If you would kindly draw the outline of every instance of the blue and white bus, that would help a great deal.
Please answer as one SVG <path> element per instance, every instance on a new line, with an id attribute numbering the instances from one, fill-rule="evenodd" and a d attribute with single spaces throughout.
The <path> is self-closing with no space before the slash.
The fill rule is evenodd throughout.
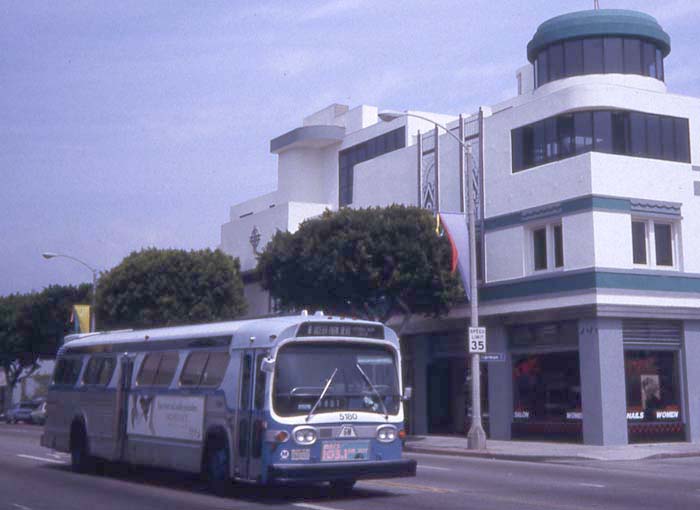
<path id="1" fill-rule="evenodd" d="M 204 473 L 214 488 L 224 488 L 233 480 L 261 483 L 329 482 L 335 490 L 348 491 L 358 479 L 416 476 L 416 461 L 402 458 L 404 431 L 403 400 L 410 397 L 410 388 L 402 389 L 400 344 L 395 333 L 380 323 L 305 313 L 301 315 L 135 331 L 121 331 L 72 335 L 60 350 L 47 402 L 48 418 L 40 444 L 70 454 L 73 470 L 86 472 L 100 462 L 115 461 Z"/>

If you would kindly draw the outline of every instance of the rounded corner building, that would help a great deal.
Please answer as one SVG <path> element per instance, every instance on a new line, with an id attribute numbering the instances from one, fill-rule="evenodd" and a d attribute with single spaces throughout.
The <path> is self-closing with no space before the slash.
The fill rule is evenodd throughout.
<path id="1" fill-rule="evenodd" d="M 657 441 L 700 441 L 700 165 L 700 99 L 668 93 L 663 62 L 671 50 L 670 37 L 653 17 L 636 11 L 603 9 L 570 13 L 543 22 L 527 45 L 527 64 L 517 71 L 517 96 L 497 104 L 469 109 L 466 115 L 425 113 L 381 121 L 376 107 L 333 105 L 304 118 L 302 126 L 271 140 L 270 151 L 278 156 L 278 190 L 232 207 L 230 221 L 222 226 L 222 250 L 239 257 L 247 275 L 246 290 L 252 314 L 269 312 L 272 302 L 254 278 L 255 252 L 247 241 L 254 231 L 265 244 L 277 229 L 293 231 L 302 220 L 330 209 L 408 204 L 445 212 L 463 211 L 464 168 L 475 173 L 480 322 L 487 328 L 488 354 L 481 362 L 482 398 L 486 432 L 493 439 L 529 438 L 567 440 L 599 445 Z M 466 301 L 441 318 L 411 317 L 401 334 L 407 384 L 415 387 L 407 423 L 412 433 L 466 433 L 470 419 L 468 355 L 464 345 L 470 310 Z M 460 146 L 434 124 L 443 124 L 473 147 L 472 159 L 462 166 Z"/>

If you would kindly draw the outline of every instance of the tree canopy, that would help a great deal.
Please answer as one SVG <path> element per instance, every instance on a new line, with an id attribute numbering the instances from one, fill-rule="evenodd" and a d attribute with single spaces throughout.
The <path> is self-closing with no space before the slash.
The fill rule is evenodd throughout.
<path id="1" fill-rule="evenodd" d="M 462 293 L 456 275 L 451 273 L 451 252 L 449 241 L 435 233 L 435 220 L 429 212 L 415 207 L 395 205 L 385 208 L 350 209 L 346 208 L 336 212 L 327 211 L 320 217 L 304 221 L 295 233 L 277 232 L 260 256 L 257 269 L 261 277 L 263 287 L 268 289 L 283 309 L 298 308 L 322 309 L 328 312 L 375 317 L 385 321 L 395 311 L 436 315 L 443 314 Z"/>
<path id="2" fill-rule="evenodd" d="M 98 308 L 97 313 L 98 329 L 134 328 L 196 323 L 233 319 L 245 312 L 246 308 L 243 292 L 239 261 L 220 251 L 204 250 L 191 251 L 149 248 L 129 255 L 118 265 L 99 277 L 97 294 Z"/>
<path id="3" fill-rule="evenodd" d="M 38 366 L 38 358 L 54 356 L 64 337 L 71 329 L 70 317 L 73 304 L 89 302 L 90 284 L 83 284 L 77 287 L 71 286 L 51 285 L 42 291 L 25 294 L 14 294 L 0 298 L 0 366 L 5 374 L 8 386 L 13 387 L 23 378 L 31 374 Z"/>

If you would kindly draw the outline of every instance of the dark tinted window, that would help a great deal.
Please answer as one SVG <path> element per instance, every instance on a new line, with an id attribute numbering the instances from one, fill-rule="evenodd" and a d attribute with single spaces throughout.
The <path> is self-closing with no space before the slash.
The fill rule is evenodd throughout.
<path id="1" fill-rule="evenodd" d="M 642 74 L 650 77 L 657 78 L 656 63 L 656 48 L 653 44 L 648 42 L 644 42 L 642 46 Z"/>
<path id="2" fill-rule="evenodd" d="M 512 131 L 513 172 L 594 150 L 601 152 L 652 158 L 683 162 L 690 162 L 690 154 L 688 120 L 638 112 L 620 111 L 585 111 L 548 118 Z"/>
<path id="3" fill-rule="evenodd" d="M 542 228 L 533 231 L 534 265 L 534 270 L 542 270 L 547 268 L 547 259 L 546 236 L 546 228 Z"/>
<path id="4" fill-rule="evenodd" d="M 83 377 L 83 384 L 97 384 L 99 373 L 102 363 L 102 358 L 92 357 L 89 361 L 84 372 Z"/>
<path id="5" fill-rule="evenodd" d="M 562 233 L 562 225 L 555 225 L 553 228 L 555 256 L 555 267 L 563 267 L 564 263 L 563 238 Z"/>
<path id="6" fill-rule="evenodd" d="M 630 112 L 629 116 L 630 136 L 630 147 L 629 154 L 635 156 L 644 156 L 647 154 L 646 131 L 646 115 L 635 112 Z"/>
<path id="7" fill-rule="evenodd" d="M 576 146 L 576 153 L 579 154 L 592 150 L 593 144 L 593 135 L 592 112 L 578 112 L 574 114 L 574 127 Z"/>
<path id="8" fill-rule="evenodd" d="M 675 155 L 674 132 L 674 119 L 669 117 L 661 117 L 661 130 L 662 152 L 662 159 L 673 160 Z"/>
<path id="9" fill-rule="evenodd" d="M 539 55 L 537 61 L 537 66 L 538 84 L 546 84 L 549 80 L 548 55 L 547 51 L 542 51 Z"/>
<path id="10" fill-rule="evenodd" d="M 545 156 L 546 152 L 545 143 L 544 122 L 538 122 L 533 127 L 533 140 L 534 144 L 533 149 L 533 161 L 536 165 L 542 163 L 546 161 Z"/>
<path id="11" fill-rule="evenodd" d="M 646 226 L 645 222 L 633 221 L 632 224 L 633 259 L 634 264 L 647 264 L 646 247 Z"/>
<path id="12" fill-rule="evenodd" d="M 611 153 L 613 149 L 612 134 L 612 115 L 610 111 L 597 111 L 593 113 L 594 131 L 594 150 L 601 152 Z"/>
<path id="13" fill-rule="evenodd" d="M 584 64 L 584 74 L 599 74 L 604 72 L 603 55 L 603 38 L 591 38 L 583 40 Z"/>
<path id="14" fill-rule="evenodd" d="M 604 40 L 604 63 L 605 73 L 623 73 L 623 46 L 621 38 L 616 38 L 606 37 Z"/>
<path id="15" fill-rule="evenodd" d="M 641 41 L 637 39 L 632 39 L 626 38 L 624 41 L 624 72 L 628 74 L 642 74 L 641 57 Z"/>
<path id="16" fill-rule="evenodd" d="M 672 266 L 673 264 L 672 236 L 671 225 L 667 224 L 661 224 L 655 223 L 654 226 L 655 239 L 656 257 L 656 264 L 662 266 Z"/>
<path id="17" fill-rule="evenodd" d="M 571 41 L 566 41 L 564 44 L 565 76 L 576 76 L 584 73 L 584 67 L 583 62 L 584 58 L 583 51 L 583 40 L 573 40 Z"/>
<path id="18" fill-rule="evenodd" d="M 676 160 L 686 162 L 690 162 L 689 133 L 689 126 L 688 119 L 677 118 L 673 119 L 675 124 Z"/>
<path id="19" fill-rule="evenodd" d="M 647 117 L 647 146 L 648 148 L 647 153 L 649 157 L 656 158 L 661 158 L 662 154 L 661 149 L 661 119 L 657 116 L 652 115 Z"/>
<path id="20" fill-rule="evenodd" d="M 572 114 L 566 114 L 558 117 L 558 126 L 559 148 L 561 156 L 568 156 L 574 154 L 575 150 L 574 129 L 574 118 Z"/>
<path id="21" fill-rule="evenodd" d="M 562 44 L 555 44 L 549 47 L 549 80 L 553 81 L 564 77 L 564 53 Z"/>

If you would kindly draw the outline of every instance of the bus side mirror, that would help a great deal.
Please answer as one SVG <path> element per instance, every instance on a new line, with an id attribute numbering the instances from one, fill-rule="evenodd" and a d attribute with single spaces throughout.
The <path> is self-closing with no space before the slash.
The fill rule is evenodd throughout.
<path id="1" fill-rule="evenodd" d="M 263 358 L 261 362 L 261 370 L 264 372 L 269 373 L 273 373 L 274 371 L 275 364 L 275 360 L 270 358 Z"/>
<path id="2" fill-rule="evenodd" d="M 412 396 L 412 387 L 409 386 L 404 388 L 404 392 L 402 397 L 402 401 L 407 401 L 411 400 Z"/>

